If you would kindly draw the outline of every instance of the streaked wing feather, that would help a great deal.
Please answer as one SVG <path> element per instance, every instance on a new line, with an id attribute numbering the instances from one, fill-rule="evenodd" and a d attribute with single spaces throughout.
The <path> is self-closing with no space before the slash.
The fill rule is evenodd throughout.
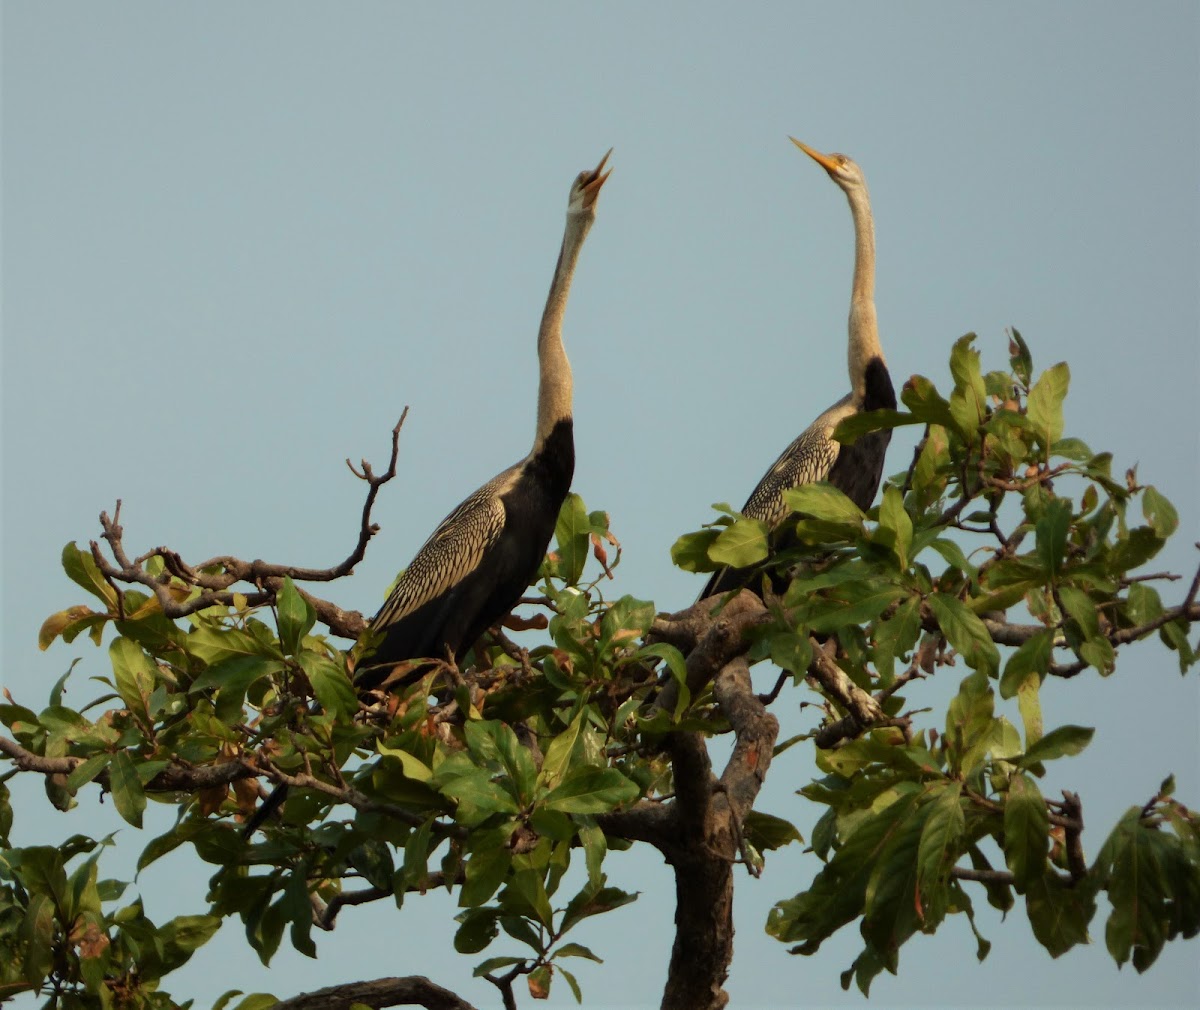
<path id="1" fill-rule="evenodd" d="M 447 591 L 478 565 L 486 551 L 498 540 L 506 519 L 505 505 L 497 491 L 498 479 L 489 482 L 466 499 L 445 518 L 418 552 L 396 583 L 391 593 L 372 622 L 372 628 L 382 629 L 401 619 Z"/>
<path id="2" fill-rule="evenodd" d="M 767 472 L 751 494 L 742 511 L 747 516 L 763 520 L 772 528 L 782 520 L 788 511 L 783 496 L 785 490 L 824 479 L 828 476 L 838 456 L 840 445 L 825 434 L 824 427 L 814 423 L 790 444 Z"/>

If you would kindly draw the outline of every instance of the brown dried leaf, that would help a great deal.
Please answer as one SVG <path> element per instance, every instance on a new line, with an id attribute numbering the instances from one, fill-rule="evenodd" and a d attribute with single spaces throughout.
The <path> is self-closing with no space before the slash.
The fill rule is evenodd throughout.
<path id="1" fill-rule="evenodd" d="M 228 795 L 229 790 L 227 785 L 221 785 L 201 790 L 198 795 L 202 816 L 208 816 L 218 811 Z"/>
<path id="2" fill-rule="evenodd" d="M 95 922 L 89 921 L 81 936 L 76 936 L 73 931 L 72 938 L 78 949 L 79 956 L 84 959 L 93 959 L 99 957 L 110 945 L 110 940 L 99 928 Z"/>
<path id="3" fill-rule="evenodd" d="M 504 628 L 515 631 L 536 630 L 545 630 L 548 626 L 548 618 L 543 614 L 539 613 L 527 618 L 514 614 L 508 615 L 501 623 Z"/>

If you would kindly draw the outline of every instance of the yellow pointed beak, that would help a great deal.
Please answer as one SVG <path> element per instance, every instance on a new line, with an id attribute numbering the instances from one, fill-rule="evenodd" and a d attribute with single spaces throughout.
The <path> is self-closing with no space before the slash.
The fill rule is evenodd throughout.
<path id="1" fill-rule="evenodd" d="M 788 137 L 794 144 L 824 168 L 828 172 L 835 172 L 837 167 L 835 162 L 828 156 L 806 145 L 793 137 Z"/>
<path id="2" fill-rule="evenodd" d="M 598 165 L 591 173 L 592 177 L 583 188 L 583 203 L 585 208 L 591 208 L 594 204 L 601 188 L 611 173 L 611 169 L 607 172 L 602 172 L 613 150 L 611 147 L 603 157 Z"/>

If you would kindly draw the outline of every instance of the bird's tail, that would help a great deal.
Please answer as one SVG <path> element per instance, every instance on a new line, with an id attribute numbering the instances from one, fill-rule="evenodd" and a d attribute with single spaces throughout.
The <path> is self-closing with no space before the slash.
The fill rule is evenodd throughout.
<path id="1" fill-rule="evenodd" d="M 287 784 L 281 784 L 273 791 L 248 820 L 242 830 L 242 838 L 248 840 L 254 833 L 283 803 L 286 799 L 288 794 L 288 788 Z"/>

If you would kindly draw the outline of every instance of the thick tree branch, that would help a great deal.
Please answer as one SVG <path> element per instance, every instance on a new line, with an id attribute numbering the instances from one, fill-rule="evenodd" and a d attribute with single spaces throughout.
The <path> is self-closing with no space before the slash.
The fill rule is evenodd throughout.
<path id="1" fill-rule="evenodd" d="M 877 700 L 870 694 L 857 686 L 849 677 L 832 659 L 830 653 L 836 644 L 833 640 L 823 644 L 813 637 L 809 638 L 813 656 L 807 674 L 832 698 L 840 705 L 864 728 L 883 722 L 888 718 Z"/>
<path id="2" fill-rule="evenodd" d="M 734 823 L 740 826 L 752 808 L 763 783 L 772 758 L 774 745 L 779 733 L 779 723 L 753 692 L 748 664 L 742 656 L 725 665 L 714 686 L 715 699 L 734 731 L 736 739 L 734 750 L 721 776 L 722 793 Z"/>
<path id="3" fill-rule="evenodd" d="M 474 1006 L 447 989 L 437 985 L 425 976 L 407 976 L 344 984 L 307 993 L 276 1003 L 273 1010 L 348 1010 L 355 1002 L 376 1008 L 404 1005 L 418 1005 L 430 1010 L 477 1010 Z"/>
<path id="4" fill-rule="evenodd" d="M 745 638 L 745 630 L 770 620 L 770 614 L 759 599 L 748 591 L 743 591 L 727 603 L 715 617 L 711 615 L 713 599 L 704 600 L 669 618 L 656 620 L 651 633 L 654 639 L 671 642 L 686 653 L 686 684 L 693 697 L 714 680 L 726 663 L 750 648 Z M 665 684 L 655 701 L 655 709 L 673 712 L 678 698 L 678 684 L 673 679 Z"/>
<path id="5" fill-rule="evenodd" d="M 665 852 L 671 843 L 674 815 L 671 807 L 661 803 L 642 801 L 629 809 L 596 815 L 596 821 L 605 834 L 631 841 L 644 841 Z"/>

